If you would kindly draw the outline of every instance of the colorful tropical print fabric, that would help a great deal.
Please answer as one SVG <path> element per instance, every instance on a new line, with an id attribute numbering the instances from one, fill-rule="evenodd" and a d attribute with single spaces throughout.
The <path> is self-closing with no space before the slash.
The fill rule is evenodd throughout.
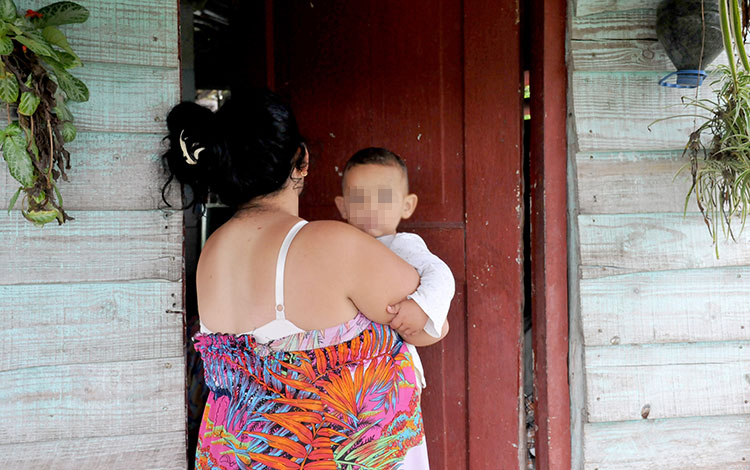
<path id="1" fill-rule="evenodd" d="M 317 339 L 281 339 L 266 345 L 257 343 L 251 335 L 197 334 L 194 345 L 204 359 L 206 382 L 210 390 L 201 426 L 196 456 L 196 469 L 221 469 L 394 470 L 399 469 L 408 450 L 420 444 L 424 437 L 419 395 L 411 357 L 402 339 L 389 327 L 362 320 L 359 316 L 345 328 L 344 334 L 306 332 Z M 291 351 L 279 348 L 312 344 L 348 337 L 354 337 L 338 344 L 329 343 L 313 349 Z M 355 336 L 351 332 L 363 328 Z"/>

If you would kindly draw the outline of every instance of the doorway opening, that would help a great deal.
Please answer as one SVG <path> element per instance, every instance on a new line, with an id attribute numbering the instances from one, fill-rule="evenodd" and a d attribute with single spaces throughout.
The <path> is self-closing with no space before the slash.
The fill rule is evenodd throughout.
<path id="1" fill-rule="evenodd" d="M 183 100 L 203 100 L 208 107 L 216 106 L 237 86 L 263 86 L 279 82 L 283 88 L 285 74 L 294 77 L 294 66 L 302 68 L 300 64 L 290 64 L 285 43 L 273 44 L 275 34 L 285 38 L 288 31 L 269 31 L 276 25 L 267 23 L 267 10 L 278 3 L 271 0 L 252 2 L 237 0 L 182 0 L 180 4 L 183 82 Z M 198 329 L 197 302 L 195 295 L 195 269 L 202 244 L 209 235 L 232 216 L 231 210 L 213 200 L 185 215 L 185 284 L 188 427 L 187 461 L 189 470 L 193 468 L 197 434 L 206 394 L 200 360 L 194 352 L 190 340 Z M 523 249 L 523 315 L 513 313 L 520 336 L 517 340 L 522 346 L 522 395 L 519 400 L 518 420 L 520 427 L 518 464 L 520 468 L 533 469 L 535 456 L 534 435 L 534 377 L 532 347 L 531 255 L 529 166 L 530 120 L 523 120 L 522 133 L 523 163 L 522 167 Z M 465 412 L 467 397 L 466 377 L 469 367 L 464 353 L 444 347 L 431 349 L 426 353 L 427 359 L 440 364 L 440 372 L 451 373 L 462 366 L 464 376 L 452 383 L 453 377 L 444 381 L 436 380 L 433 390 L 427 389 L 426 397 L 429 401 L 442 392 L 449 397 L 445 402 L 428 404 L 424 407 L 443 419 L 443 441 L 427 447 L 439 448 L 444 462 L 434 468 L 466 469 L 470 467 L 467 449 L 469 432 L 466 416 L 447 410 L 446 404 Z M 429 233 L 428 246 L 448 239 L 463 247 L 464 239 L 463 206 L 458 218 L 440 206 L 439 202 L 429 206 L 435 216 L 409 222 L 407 229 Z M 331 130 L 324 134 L 331 139 L 312 143 L 313 154 L 328 152 L 346 138 L 343 131 Z M 522 14 L 521 70 L 529 70 L 528 31 L 528 15 Z M 451 334 L 465 342 L 468 337 L 466 319 L 451 318 Z M 424 122 L 415 123 L 414 139 L 421 145 L 431 136 Z M 329 208 L 320 204 L 311 209 L 315 218 L 331 218 Z M 461 121 L 454 127 L 460 130 L 449 136 L 457 142 L 456 149 L 462 149 L 463 130 Z M 444 178 L 446 173 L 428 167 L 419 169 L 435 179 Z M 259 60 L 238 60 L 237 43 L 252 49 L 242 53 L 245 58 L 253 56 Z M 450 462 L 448 450 L 463 454 L 464 463 Z M 462 90 L 457 90 L 456 108 L 448 110 L 461 114 Z M 466 262 L 466 252 L 451 253 L 458 265 Z M 466 313 L 466 292 L 456 312 L 456 317 Z M 336 2 L 343 11 L 353 14 L 344 2 Z M 310 1 L 310 9 L 316 11 L 325 7 Z M 282 61 L 275 57 L 273 47 L 278 47 Z M 448 169 L 458 173 L 463 170 L 459 165 Z M 459 195 L 464 189 L 462 180 L 456 191 Z M 454 55 L 461 57 L 460 46 L 447 45 L 459 49 Z M 352 48 L 365 46 L 361 44 L 346 44 Z M 446 26 L 445 36 L 454 33 Z M 462 2 L 455 2 L 460 14 Z M 328 193 L 319 200 L 328 201 Z M 275 59 L 279 70 L 273 70 Z M 464 204 L 460 197 L 454 203 Z M 240 19 L 238 27 L 232 19 Z M 381 127 L 391 125 L 374 122 Z M 380 27 L 393 26 L 383 22 Z M 368 44 L 376 50 L 378 44 Z M 461 84 L 460 72 L 456 82 Z M 528 86 L 528 72 L 524 84 Z"/>

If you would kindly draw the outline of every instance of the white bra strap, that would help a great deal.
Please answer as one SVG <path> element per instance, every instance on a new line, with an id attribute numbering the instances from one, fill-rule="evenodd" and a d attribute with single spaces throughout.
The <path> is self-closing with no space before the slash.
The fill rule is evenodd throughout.
<path id="1" fill-rule="evenodd" d="M 283 242 L 280 249 L 277 261 L 276 272 L 275 296 L 276 300 L 276 319 L 285 319 L 284 302 L 284 276 L 285 264 L 288 251 L 293 239 L 299 231 L 308 222 L 304 220 L 301 220 L 290 229 Z"/>

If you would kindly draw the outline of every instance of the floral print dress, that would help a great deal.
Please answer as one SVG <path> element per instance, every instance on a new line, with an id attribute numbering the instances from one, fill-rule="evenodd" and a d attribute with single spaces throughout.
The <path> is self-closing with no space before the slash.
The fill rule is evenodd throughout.
<path id="1" fill-rule="evenodd" d="M 292 334 L 261 342 L 251 333 L 239 335 L 203 332 L 194 337 L 195 347 L 203 359 L 206 384 L 210 391 L 200 428 L 196 453 L 196 469 L 419 470 L 428 469 L 420 402 L 413 361 L 405 343 L 390 327 L 372 322 L 360 313 L 346 324 L 324 330 L 302 331 L 291 325 Z M 283 267 L 286 251 L 283 244 L 276 279 L 283 278 Z M 280 302 L 277 288 L 277 304 L 282 307 L 276 322 L 288 322 L 283 315 L 283 294 Z"/>

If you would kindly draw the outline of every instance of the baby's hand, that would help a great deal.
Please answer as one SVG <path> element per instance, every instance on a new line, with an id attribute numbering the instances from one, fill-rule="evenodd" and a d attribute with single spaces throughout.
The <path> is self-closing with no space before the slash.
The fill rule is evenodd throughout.
<path id="1" fill-rule="evenodd" d="M 390 322 L 391 327 L 404 337 L 413 335 L 423 330 L 429 318 L 414 300 L 408 299 L 387 307 L 387 312 L 396 316 Z"/>

